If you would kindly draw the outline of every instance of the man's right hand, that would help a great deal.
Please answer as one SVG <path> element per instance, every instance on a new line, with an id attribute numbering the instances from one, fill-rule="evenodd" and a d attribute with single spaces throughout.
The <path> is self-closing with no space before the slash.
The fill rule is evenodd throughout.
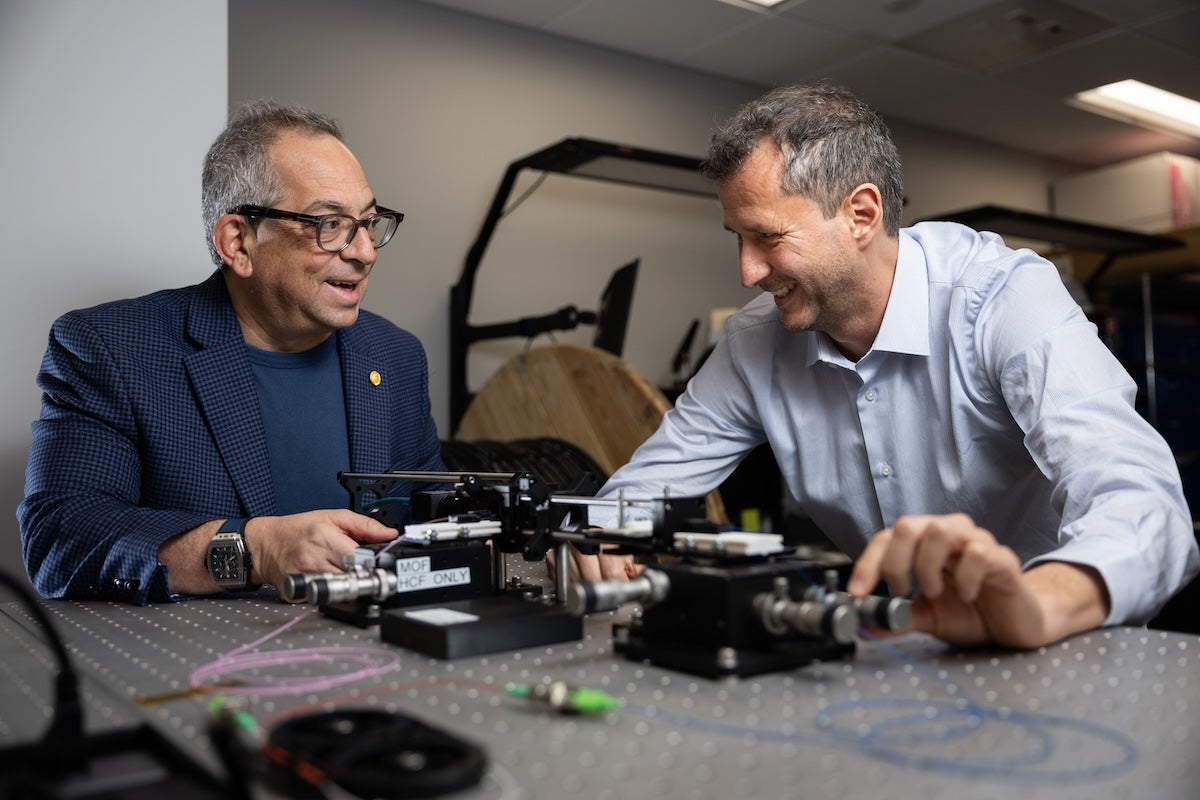
<path id="1" fill-rule="evenodd" d="M 370 517 L 345 509 L 328 509 L 283 516 L 251 518 L 244 532 L 251 555 L 253 581 L 280 587 L 288 575 L 299 573 L 324 573 L 345 571 L 344 556 L 352 554 L 359 542 L 388 542 L 398 535 L 397 531 Z"/>
<path id="2" fill-rule="evenodd" d="M 344 571 L 344 555 L 352 554 L 359 542 L 389 542 L 398 535 L 397 531 L 370 517 L 345 509 L 326 509 L 284 516 L 251 517 L 246 526 L 245 535 L 251 558 L 253 582 L 281 586 L 289 574 Z M 201 595 L 218 593 L 221 589 L 212 581 L 205 564 L 206 547 L 224 520 L 214 520 L 164 542 L 159 549 L 159 562 L 168 568 L 169 589 L 172 593 Z"/>

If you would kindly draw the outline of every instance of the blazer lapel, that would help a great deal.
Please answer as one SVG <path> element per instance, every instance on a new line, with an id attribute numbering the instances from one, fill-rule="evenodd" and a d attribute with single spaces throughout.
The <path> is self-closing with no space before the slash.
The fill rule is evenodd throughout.
<path id="1" fill-rule="evenodd" d="M 392 469 L 390 448 L 392 416 L 388 401 L 390 393 L 384 382 L 391 377 L 383 373 L 385 368 L 373 361 L 368 340 L 359 331 L 356 325 L 337 333 L 347 415 L 352 471 L 363 472 L 382 472 Z"/>
<path id="2" fill-rule="evenodd" d="M 184 359 L 200 407 L 245 513 L 253 516 L 274 514 L 275 504 L 266 437 L 252 372 L 245 351 L 245 342 L 229 302 L 222 277 L 219 272 L 205 284 L 206 291 L 193 300 L 189 313 L 188 331 L 199 348 Z"/>

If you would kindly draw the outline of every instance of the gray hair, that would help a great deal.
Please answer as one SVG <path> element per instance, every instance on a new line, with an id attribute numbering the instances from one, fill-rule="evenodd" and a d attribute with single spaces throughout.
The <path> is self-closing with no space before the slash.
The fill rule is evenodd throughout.
<path id="1" fill-rule="evenodd" d="M 270 100 L 260 100 L 244 105 L 231 114 L 226 126 L 211 146 L 205 158 L 202 173 L 202 202 L 203 220 L 210 254 L 216 266 L 222 266 L 223 262 L 212 240 L 213 231 L 218 218 L 240 205 L 249 204 L 271 207 L 282 199 L 282 189 L 268 154 L 269 146 L 283 133 L 292 131 L 313 136 L 329 135 L 341 140 L 343 135 L 337 122 L 326 116 L 302 107 L 283 105 Z"/>
<path id="2" fill-rule="evenodd" d="M 823 83 L 778 88 L 738 109 L 732 118 L 714 133 L 701 171 L 718 184 L 736 175 L 760 142 L 769 137 L 785 158 L 782 190 L 788 194 L 798 194 L 813 201 L 827 219 L 832 217 L 848 194 L 864 182 L 878 186 L 882 197 L 884 230 L 890 237 L 898 236 L 903 206 L 903 184 L 900 158 L 885 123 L 868 105 L 844 88 Z"/>

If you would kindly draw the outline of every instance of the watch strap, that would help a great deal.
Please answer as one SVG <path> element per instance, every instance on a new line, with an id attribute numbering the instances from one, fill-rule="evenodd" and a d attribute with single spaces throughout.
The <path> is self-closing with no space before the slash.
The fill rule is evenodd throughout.
<path id="1" fill-rule="evenodd" d="M 250 518 L 229 518 L 224 521 L 218 529 L 217 533 L 238 533 L 244 540 L 245 534 L 245 528 Z"/>
<path id="2" fill-rule="evenodd" d="M 215 542 L 217 537 L 230 538 L 228 534 L 236 534 L 240 541 L 240 550 L 242 558 L 242 573 L 245 579 L 241 584 L 232 585 L 226 581 L 217 581 L 226 591 L 254 591 L 262 586 L 251 582 L 252 568 L 252 560 L 248 544 L 245 535 L 245 530 L 250 518 L 241 518 L 233 517 L 225 520 L 219 527 L 214 537 Z"/>

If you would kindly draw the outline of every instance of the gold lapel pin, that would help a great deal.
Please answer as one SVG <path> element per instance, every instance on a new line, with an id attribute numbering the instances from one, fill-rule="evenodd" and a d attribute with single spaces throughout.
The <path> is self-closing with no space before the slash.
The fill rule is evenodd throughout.
<path id="1" fill-rule="evenodd" d="M 374 386 L 379 386 L 382 381 L 382 376 L 378 371 L 372 370 L 369 374 L 369 379 L 370 383 Z"/>

